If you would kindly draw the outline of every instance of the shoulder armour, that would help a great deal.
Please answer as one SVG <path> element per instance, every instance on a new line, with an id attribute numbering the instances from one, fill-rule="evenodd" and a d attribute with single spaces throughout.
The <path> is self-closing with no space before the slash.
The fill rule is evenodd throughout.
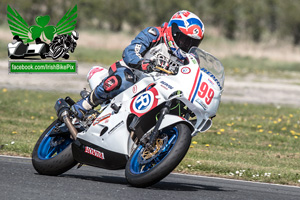
<path id="1" fill-rule="evenodd" d="M 157 36 L 157 32 L 154 27 L 152 27 L 148 29 L 148 32 L 154 36 Z"/>

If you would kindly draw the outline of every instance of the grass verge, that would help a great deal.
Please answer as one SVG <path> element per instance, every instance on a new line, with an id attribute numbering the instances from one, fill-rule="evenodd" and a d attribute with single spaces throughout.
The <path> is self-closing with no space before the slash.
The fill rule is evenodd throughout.
<path id="1" fill-rule="evenodd" d="M 193 140 L 189 152 L 182 163 L 178 166 L 176 170 L 183 173 L 214 175 L 239 179 L 284 184 L 300 185 L 300 171 L 299 167 L 300 153 L 300 137 L 299 122 L 300 109 L 289 107 L 276 107 L 272 105 L 262 105 L 240 104 L 223 103 L 220 107 L 211 129 L 204 133 L 199 133 Z"/>
<path id="2" fill-rule="evenodd" d="M 299 143 L 300 141 L 300 120 L 299 122 L 300 109 L 289 107 L 276 107 L 272 105 L 262 105 L 242 104 L 222 103 L 219 109 L 217 116 L 213 121 L 214 123 L 211 129 L 204 133 L 199 133 L 192 141 L 188 154 L 175 171 L 182 173 L 198 174 L 267 182 L 285 184 L 300 185 L 300 171 L 299 167 L 300 153 Z M 38 91 L 18 90 L 8 90 L 3 87 L 0 91 L 0 154 L 30 156 L 35 143 L 41 134 L 55 118 L 54 103 L 59 97 L 72 96 L 76 100 L 79 96 L 68 94 Z"/>
<path id="3" fill-rule="evenodd" d="M 257 78 L 266 76 L 275 78 L 279 77 L 284 78 L 295 78 L 295 73 L 300 75 L 300 70 L 299 63 L 295 62 L 274 61 L 266 58 L 254 58 L 247 56 L 228 56 L 220 60 L 224 66 L 226 75 L 230 75 L 243 77 L 253 73 Z M 118 50 L 93 49 L 83 48 L 77 48 L 73 55 L 75 59 L 84 62 L 93 62 L 100 63 L 106 65 L 110 65 L 118 60 L 122 59 L 122 51 Z"/>
<path id="4" fill-rule="evenodd" d="M 247 76 L 245 75 L 254 74 L 259 77 L 260 76 L 277 77 L 286 78 L 292 78 L 295 72 L 299 75 L 300 71 L 299 63 L 295 62 L 274 61 L 266 58 L 258 58 L 260 59 L 250 57 L 248 56 L 231 56 L 221 59 L 221 61 L 225 68 L 226 75 Z"/>

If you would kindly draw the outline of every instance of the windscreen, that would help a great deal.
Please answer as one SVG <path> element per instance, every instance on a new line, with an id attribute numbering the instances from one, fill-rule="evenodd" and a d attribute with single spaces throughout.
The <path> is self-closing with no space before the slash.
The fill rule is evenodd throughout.
<path id="1" fill-rule="evenodd" d="M 222 90 L 224 86 L 224 82 L 225 78 L 224 68 L 221 62 L 216 58 L 207 52 L 205 52 L 205 51 L 195 47 L 194 47 L 190 49 L 189 54 L 193 55 L 195 57 L 199 64 L 199 66 L 201 70 L 209 75 L 216 81 L 220 88 Z"/>

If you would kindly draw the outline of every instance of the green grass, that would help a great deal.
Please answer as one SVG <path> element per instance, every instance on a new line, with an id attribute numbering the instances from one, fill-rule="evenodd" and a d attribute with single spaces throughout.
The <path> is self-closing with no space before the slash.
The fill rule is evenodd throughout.
<path id="1" fill-rule="evenodd" d="M 214 120 L 214 124 L 208 132 L 200 133 L 194 138 L 187 156 L 177 169 L 179 172 L 199 174 L 214 175 L 249 180 L 288 184 L 299 184 L 300 176 L 299 162 L 300 158 L 300 127 L 299 123 L 300 109 L 289 107 L 277 107 L 270 105 L 232 104 L 223 103 L 220 107 L 217 116 Z"/>
<path id="2" fill-rule="evenodd" d="M 246 56 L 231 56 L 221 59 L 220 59 L 225 68 L 226 75 L 240 76 L 241 77 L 251 74 L 253 74 L 258 78 L 267 76 L 272 78 L 280 76 L 282 78 L 290 78 L 295 76 L 295 73 L 300 75 L 300 67 L 299 63 L 295 62 L 272 61 L 272 60 L 265 58 L 254 58 Z M 118 60 L 122 59 L 122 51 L 114 50 L 95 49 L 81 48 L 77 48 L 73 55 L 76 60 L 83 62 L 92 62 L 101 63 L 105 65 L 110 65 Z"/>
<path id="3" fill-rule="evenodd" d="M 243 56 L 231 56 L 233 57 L 228 57 L 221 59 L 221 61 L 225 68 L 225 71 L 226 75 L 234 75 L 243 76 L 251 74 L 254 74 L 258 76 L 262 75 L 263 76 L 277 77 L 278 76 L 288 78 L 292 76 L 294 72 L 300 73 L 300 64 L 296 62 L 294 62 L 274 61 L 266 58 L 260 58 L 258 59 L 246 56 L 242 57 Z"/>
<path id="4" fill-rule="evenodd" d="M 74 54 L 71 55 L 73 60 L 74 59 L 77 60 L 81 62 L 95 62 L 100 63 L 106 65 L 110 65 L 117 61 L 122 59 L 122 51 L 118 50 L 114 50 L 98 49 L 78 48 L 77 48 L 74 53 Z"/>
<path id="5" fill-rule="evenodd" d="M 204 133 L 200 133 L 192 139 L 192 143 L 187 155 L 180 165 L 176 168 L 176 172 L 217 176 L 240 179 L 277 183 L 299 185 L 300 175 L 299 161 L 300 159 L 300 124 L 299 120 L 300 112 L 300 108 L 286 107 L 276 107 L 272 105 L 260 105 L 244 104 L 222 103 L 217 114 L 217 117 L 213 119 L 213 125 L 211 129 Z M 44 130 L 51 124 L 56 115 L 53 107 L 56 100 L 60 97 L 64 97 L 69 95 L 78 101 L 79 95 L 36 91 L 0 89 L 0 154 L 30 156 L 36 141 Z"/>
<path id="6" fill-rule="evenodd" d="M 292 76 L 295 72 L 300 74 L 300 67 L 299 63 L 295 62 L 272 61 L 272 60 L 265 58 L 254 58 L 246 56 L 242 57 L 243 56 L 231 56 L 221 59 L 220 59 L 225 68 L 226 75 L 245 76 L 251 74 L 255 74 L 257 77 L 262 76 L 276 77 L 278 76 L 288 78 Z M 118 60 L 122 59 L 122 51 L 115 50 L 95 49 L 81 48 L 77 48 L 73 55 L 76 60 L 83 62 L 94 62 L 101 63 L 106 65 L 110 65 Z"/>
<path id="7" fill-rule="evenodd" d="M 63 94 L 29 91 L 0 89 L 0 125 L 1 129 L 0 136 L 0 154 L 5 154 L 26 156 L 30 156 L 36 141 L 44 130 L 49 126 L 56 116 L 54 108 L 54 104 L 58 98 L 67 96 L 67 94 Z"/>

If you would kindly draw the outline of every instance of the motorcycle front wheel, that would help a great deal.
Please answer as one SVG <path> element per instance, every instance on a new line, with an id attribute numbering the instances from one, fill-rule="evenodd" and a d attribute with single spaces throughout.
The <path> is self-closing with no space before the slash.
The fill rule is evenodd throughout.
<path id="1" fill-rule="evenodd" d="M 62 56 L 64 52 L 64 48 L 63 48 L 59 46 L 57 48 L 56 46 L 53 52 L 52 59 L 56 60 L 57 59 Z"/>
<path id="2" fill-rule="evenodd" d="M 32 155 L 32 162 L 33 166 L 38 173 L 44 175 L 50 175 L 54 176 L 59 175 L 67 171 L 73 167 L 77 164 L 73 157 L 71 146 L 73 140 L 70 138 L 64 138 L 59 136 L 51 137 L 49 135 L 53 130 L 58 121 L 56 119 L 43 133 L 38 140 L 34 148 Z"/>
<path id="3" fill-rule="evenodd" d="M 155 147 L 151 149 L 139 145 L 128 160 L 125 170 L 125 175 L 127 180 L 132 186 L 139 187 L 147 187 L 152 185 L 156 183 L 161 180 L 174 170 L 184 157 L 188 150 L 191 142 L 191 131 L 187 125 L 182 123 L 179 123 L 172 127 L 166 128 L 160 131 L 160 134 L 156 141 Z"/>

